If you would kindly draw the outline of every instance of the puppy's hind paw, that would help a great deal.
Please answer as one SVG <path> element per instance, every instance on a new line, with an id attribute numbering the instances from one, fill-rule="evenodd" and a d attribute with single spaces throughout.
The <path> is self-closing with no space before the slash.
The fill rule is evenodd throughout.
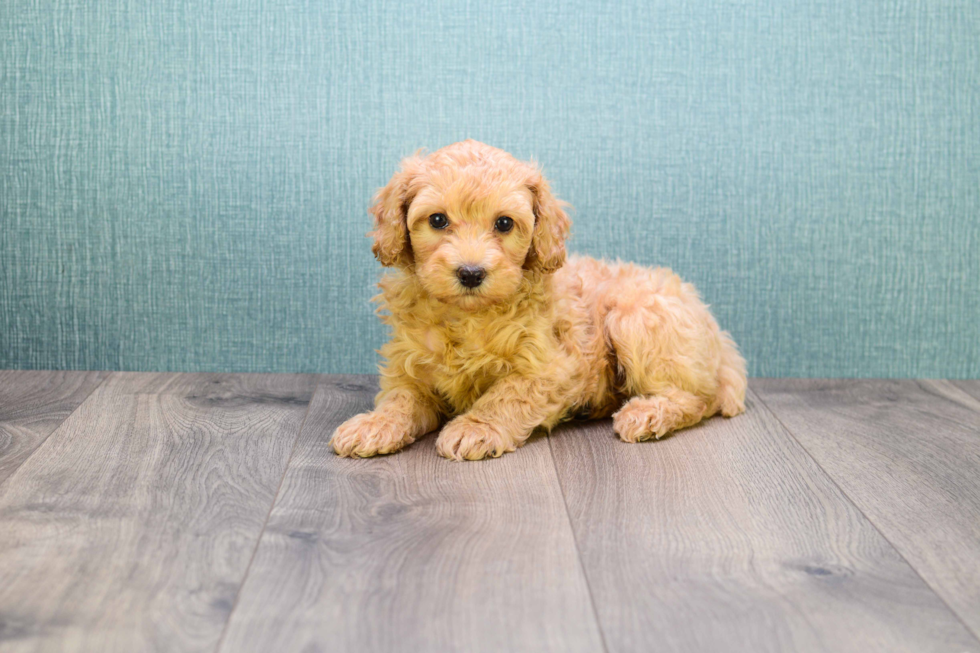
<path id="1" fill-rule="evenodd" d="M 651 427 L 651 417 L 646 411 L 633 409 L 623 409 L 614 415 L 613 426 L 615 433 L 625 442 L 638 442 L 653 438 L 661 438 L 666 432 L 656 433 Z"/>
<path id="2" fill-rule="evenodd" d="M 494 426 L 473 420 L 464 415 L 456 418 L 445 426 L 440 433 L 436 443 L 437 452 L 444 457 L 458 461 L 467 460 L 478 460 L 488 457 L 498 457 L 504 453 L 513 451 L 520 444 Z"/>
<path id="3" fill-rule="evenodd" d="M 415 440 L 400 423 L 376 412 L 359 414 L 348 420 L 336 429 L 331 440 L 331 444 L 338 455 L 344 457 L 369 457 L 379 454 L 394 453 Z"/>
<path id="4" fill-rule="evenodd" d="M 676 430 L 690 426 L 698 422 L 706 412 L 707 406 L 703 399 L 692 394 L 679 390 L 673 389 L 660 396 L 642 396 L 631 398 L 613 417 L 613 428 L 624 442 L 637 442 L 654 438 L 659 439 Z"/>

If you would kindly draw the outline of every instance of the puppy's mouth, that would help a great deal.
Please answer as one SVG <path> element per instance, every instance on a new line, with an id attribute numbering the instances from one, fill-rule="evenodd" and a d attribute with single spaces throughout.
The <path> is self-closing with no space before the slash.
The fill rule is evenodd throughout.
<path id="1" fill-rule="evenodd" d="M 491 295 L 488 291 L 486 284 L 471 288 L 459 285 L 453 295 L 442 300 L 454 304 L 464 309 L 473 310 L 496 303 L 499 299 Z"/>
<path id="2" fill-rule="evenodd" d="M 488 301 L 489 297 L 483 292 L 481 287 L 473 288 L 460 287 L 457 293 L 452 299 L 457 301 L 464 302 L 468 304 L 484 303 Z"/>

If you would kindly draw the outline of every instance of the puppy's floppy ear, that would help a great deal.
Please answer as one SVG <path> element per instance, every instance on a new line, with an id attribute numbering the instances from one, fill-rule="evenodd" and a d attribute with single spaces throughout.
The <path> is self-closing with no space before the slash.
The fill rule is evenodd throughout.
<path id="1" fill-rule="evenodd" d="M 546 273 L 554 272 L 564 264 L 566 257 L 565 241 L 569 234 L 571 222 L 564 210 L 570 204 L 556 198 L 551 191 L 548 183 L 538 168 L 533 168 L 527 183 L 533 197 L 533 209 L 535 217 L 535 225 L 532 238 L 532 243 L 524 266 L 529 269 L 536 269 Z"/>
<path id="2" fill-rule="evenodd" d="M 375 229 L 367 234 L 374 239 L 372 250 L 377 259 L 385 266 L 406 267 L 414 263 L 407 230 L 407 211 L 416 191 L 413 182 L 420 176 L 423 160 L 420 149 L 414 156 L 403 159 L 401 163 L 401 170 L 394 175 L 387 184 L 377 192 L 369 212 L 374 218 Z"/>

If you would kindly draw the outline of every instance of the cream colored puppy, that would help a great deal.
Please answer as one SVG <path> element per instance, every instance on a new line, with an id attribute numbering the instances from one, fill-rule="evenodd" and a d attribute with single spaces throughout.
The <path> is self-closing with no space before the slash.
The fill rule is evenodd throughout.
<path id="1" fill-rule="evenodd" d="M 520 447 L 537 427 L 548 429 L 572 416 L 613 417 L 613 428 L 627 443 L 657 438 L 717 413 L 731 417 L 743 411 L 746 386 L 745 364 L 729 334 L 721 330 L 693 287 L 668 270 L 573 257 L 566 262 L 565 242 L 571 222 L 538 169 L 500 150 L 469 139 L 424 156 L 408 157 L 370 208 L 375 220 L 373 251 L 382 264 L 397 270 L 381 279 L 378 299 L 393 333 L 382 349 L 381 386 L 373 411 L 350 418 L 335 431 L 331 444 L 339 455 L 364 457 L 394 452 L 443 425 L 436 444 L 439 454 L 456 460 L 495 457 Z"/>

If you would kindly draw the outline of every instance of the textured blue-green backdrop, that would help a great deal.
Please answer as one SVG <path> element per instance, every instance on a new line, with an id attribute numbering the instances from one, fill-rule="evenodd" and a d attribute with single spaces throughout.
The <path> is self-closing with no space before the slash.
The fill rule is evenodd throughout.
<path id="1" fill-rule="evenodd" d="M 754 375 L 971 377 L 980 375 L 980 7 L 976 0 L 737 0 L 535 3 L 276 0 L 3 0 L 0 23 L 0 367 L 371 372 L 383 334 L 368 302 L 379 268 L 369 252 L 367 205 L 405 154 L 471 137 L 541 162 L 560 195 L 575 205 L 574 251 L 672 267 L 696 285 L 743 348 Z"/>

